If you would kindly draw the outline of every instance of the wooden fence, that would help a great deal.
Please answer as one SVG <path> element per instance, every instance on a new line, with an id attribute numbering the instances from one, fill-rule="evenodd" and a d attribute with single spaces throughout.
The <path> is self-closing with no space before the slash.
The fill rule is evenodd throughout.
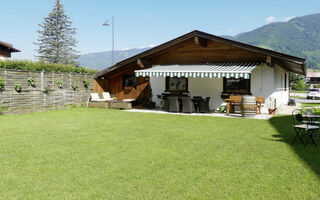
<path id="1" fill-rule="evenodd" d="M 48 72 L 32 72 L 24 71 L 4 70 L 0 70 L 0 76 L 4 81 L 4 88 L 0 92 L 0 112 L 6 114 L 30 112 L 40 111 L 62 107 L 69 105 L 82 104 L 86 102 L 90 94 L 93 90 L 93 74 L 64 73 Z M 20 83 L 22 87 L 21 92 L 16 92 L 15 83 Z M 28 78 L 33 78 L 35 82 L 34 86 L 29 85 Z M 63 81 L 62 89 L 57 85 L 57 81 Z M 89 86 L 85 87 L 83 80 L 89 80 Z M 78 88 L 74 90 L 72 86 L 75 82 L 77 84 Z M 49 93 L 45 93 L 46 88 L 49 88 Z"/>

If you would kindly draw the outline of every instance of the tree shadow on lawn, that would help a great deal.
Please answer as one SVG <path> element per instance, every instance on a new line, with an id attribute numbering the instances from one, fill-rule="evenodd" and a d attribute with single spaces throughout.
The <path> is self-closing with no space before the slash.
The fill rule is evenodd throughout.
<path id="1" fill-rule="evenodd" d="M 295 132 L 292 125 L 292 118 L 290 115 L 282 116 L 272 117 L 269 121 L 269 123 L 276 129 L 278 134 L 272 136 L 276 139 L 273 141 L 278 141 L 287 143 L 292 149 L 314 172 L 320 179 L 320 141 L 319 137 L 320 133 L 318 131 L 317 136 L 316 138 L 315 136 L 316 147 L 314 144 L 310 143 L 304 148 L 303 144 L 300 144 L 298 139 L 296 139 L 296 143 L 292 144 L 291 144 L 295 136 Z"/>

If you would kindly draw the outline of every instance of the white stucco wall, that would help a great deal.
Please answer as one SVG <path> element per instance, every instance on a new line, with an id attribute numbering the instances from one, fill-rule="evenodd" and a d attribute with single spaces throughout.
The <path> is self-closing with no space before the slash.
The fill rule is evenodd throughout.
<path id="1" fill-rule="evenodd" d="M 270 67 L 266 65 L 261 65 L 251 73 L 251 91 L 252 95 L 257 96 L 264 97 L 266 101 L 266 102 L 262 110 L 263 113 L 268 113 L 269 97 L 276 99 L 277 107 L 277 108 L 288 103 L 289 95 L 289 91 L 287 87 L 285 91 L 285 70 L 284 70 L 278 66 L 272 67 Z M 288 87 L 288 76 L 287 79 L 287 84 L 286 84 Z"/>
<path id="2" fill-rule="evenodd" d="M 223 90 L 223 79 L 221 78 L 188 78 L 189 82 L 188 83 L 190 95 L 193 96 L 211 97 L 209 102 L 210 108 L 211 110 L 215 110 L 217 108 L 224 102 L 221 98 L 221 94 Z"/>
<path id="3" fill-rule="evenodd" d="M 251 91 L 252 95 L 257 96 L 264 97 L 266 100 L 265 106 L 261 109 L 263 113 L 268 113 L 268 98 L 271 97 L 278 99 L 276 100 L 278 109 L 281 105 L 287 104 L 289 98 L 289 94 L 288 87 L 286 91 L 284 89 L 285 84 L 284 83 L 285 78 L 284 77 L 286 72 L 281 68 L 277 66 L 273 67 L 270 67 L 266 65 L 261 65 L 252 72 L 251 77 Z M 205 97 L 210 96 L 210 109 L 213 110 L 217 109 L 224 101 L 221 98 L 221 94 L 223 90 L 223 78 L 189 78 L 188 83 L 189 91 L 191 96 L 201 96 Z M 157 94 L 162 94 L 165 90 L 165 78 L 161 77 L 150 77 L 150 83 L 152 90 L 153 97 L 153 101 L 156 102 L 156 106 L 160 105 L 159 99 L 157 98 Z M 286 85 L 288 86 L 288 76 Z"/>
<path id="4" fill-rule="evenodd" d="M 165 80 L 167 80 L 163 77 L 150 77 L 149 82 L 150 80 L 150 84 L 152 91 L 152 96 L 153 102 L 155 102 L 157 107 L 161 106 L 160 105 L 160 102 L 158 98 L 157 99 L 157 95 L 163 93 L 165 90 Z"/>

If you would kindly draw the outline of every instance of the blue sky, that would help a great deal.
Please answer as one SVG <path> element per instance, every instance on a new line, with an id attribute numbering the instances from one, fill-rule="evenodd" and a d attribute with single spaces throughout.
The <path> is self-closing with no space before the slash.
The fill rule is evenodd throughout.
<path id="1" fill-rule="evenodd" d="M 143 0 L 61 0 L 65 7 L 66 13 L 70 17 L 78 31 L 76 38 L 79 40 L 78 47 L 82 54 L 87 53 L 111 50 L 111 27 L 106 27 L 102 26 L 103 22 L 115 15 L 115 49 L 136 48 L 152 45 L 157 45 L 196 29 L 216 35 L 235 35 L 242 32 L 250 31 L 256 28 L 275 21 L 284 21 L 294 16 L 301 16 L 316 13 L 320 13 L 320 4 L 319 0 L 240 0 Z M 22 59 L 33 59 L 37 47 L 33 44 L 37 39 L 38 24 L 42 22 L 44 17 L 50 12 L 56 0 L 1 0 L 1 14 L 2 18 L 1 23 L 0 40 L 11 43 L 23 52 L 14 54 L 13 58 Z"/>

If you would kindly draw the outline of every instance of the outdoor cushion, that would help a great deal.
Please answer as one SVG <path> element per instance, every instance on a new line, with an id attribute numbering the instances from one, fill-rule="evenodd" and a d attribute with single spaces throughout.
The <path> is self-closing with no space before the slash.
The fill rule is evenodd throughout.
<path id="1" fill-rule="evenodd" d="M 90 94 L 91 98 L 91 101 L 106 101 L 104 100 L 99 98 L 99 97 L 98 93 L 92 93 Z"/>
<path id="2" fill-rule="evenodd" d="M 134 99 L 124 99 L 121 101 L 126 102 L 132 102 L 136 100 Z"/>
<path id="3" fill-rule="evenodd" d="M 113 100 L 113 97 L 112 99 L 109 92 L 103 92 L 102 95 L 103 96 L 103 100 L 108 101 Z"/>

